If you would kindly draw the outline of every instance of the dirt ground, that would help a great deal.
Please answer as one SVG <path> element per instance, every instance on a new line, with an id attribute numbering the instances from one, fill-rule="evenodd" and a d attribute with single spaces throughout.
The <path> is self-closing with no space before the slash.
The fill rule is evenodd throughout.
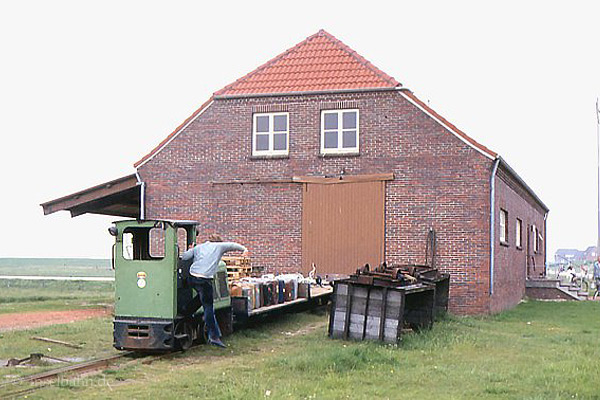
<path id="1" fill-rule="evenodd" d="M 0 332 L 15 330 L 20 330 L 55 324 L 69 323 L 80 320 L 108 315 L 110 314 L 110 310 L 106 308 L 92 308 L 88 309 L 81 309 L 62 311 L 48 311 L 20 313 L 0 314 Z"/>

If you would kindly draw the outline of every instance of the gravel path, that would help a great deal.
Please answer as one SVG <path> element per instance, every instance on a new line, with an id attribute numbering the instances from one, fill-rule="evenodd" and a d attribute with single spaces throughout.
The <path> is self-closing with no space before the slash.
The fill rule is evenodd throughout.
<path id="1" fill-rule="evenodd" d="M 50 311 L 36 312 L 18 313 L 0 314 L 0 332 L 15 330 L 21 330 L 49 325 L 75 322 L 76 321 L 96 317 L 105 316 L 110 314 L 110 310 L 103 308 L 91 308 L 87 309 L 79 309 L 63 311 Z"/>

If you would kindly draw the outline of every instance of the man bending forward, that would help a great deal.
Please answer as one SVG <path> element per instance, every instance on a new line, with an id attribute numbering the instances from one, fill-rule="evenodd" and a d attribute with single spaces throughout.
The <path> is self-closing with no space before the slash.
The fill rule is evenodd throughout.
<path id="1" fill-rule="evenodd" d="M 225 348 L 225 344 L 221 341 L 221 333 L 215 317 L 213 302 L 213 290 L 212 281 L 217 271 L 219 263 L 223 254 L 229 251 L 243 251 L 245 256 L 247 253 L 247 247 L 233 242 L 224 242 L 220 236 L 215 234 L 211 234 L 207 241 L 192 248 L 182 254 L 182 260 L 193 260 L 190 270 L 190 274 L 189 283 L 198 293 L 186 310 L 185 314 L 191 315 L 198 309 L 201 303 L 204 308 L 204 320 L 208 330 L 208 343 Z"/>

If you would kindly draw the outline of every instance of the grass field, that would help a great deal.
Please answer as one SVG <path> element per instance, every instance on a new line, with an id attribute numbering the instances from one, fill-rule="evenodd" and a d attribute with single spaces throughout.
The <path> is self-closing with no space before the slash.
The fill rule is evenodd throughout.
<path id="1" fill-rule="evenodd" d="M 0 314 L 7 313 L 50 310 L 62 310 L 93 306 L 99 304 L 112 304 L 114 300 L 114 282 L 91 282 L 69 281 L 41 281 L 19 280 L 0 280 Z"/>
<path id="2" fill-rule="evenodd" d="M 85 277 L 90 276 L 114 276 L 114 271 L 111 269 L 110 260 L 101 259 L 97 259 L 39 258 L 0 258 L 0 275 L 29 275 L 52 276 L 81 276 Z"/>
<path id="3" fill-rule="evenodd" d="M 51 310 L 62 310 L 92 306 L 98 304 L 112 304 L 114 297 L 114 282 L 44 281 L 1 279 L 0 284 L 0 314 L 5 313 Z M 7 258 L 0 258 L 0 274 L 9 276 L 20 275 L 98 277 L 109 277 L 114 276 L 114 272 L 111 268 L 109 260 L 93 259 L 73 259 Z"/>
<path id="4" fill-rule="evenodd" d="M 491 317 L 449 318 L 436 324 L 431 331 L 406 335 L 399 346 L 329 340 L 326 335 L 327 317 L 324 312 L 284 316 L 259 326 L 238 331 L 228 338 L 229 348 L 225 350 L 200 346 L 169 360 L 161 360 L 148 365 L 134 365 L 121 370 L 105 370 L 101 380 L 60 384 L 41 390 L 28 398 L 118 398 L 141 399 L 149 398 L 274 399 L 386 399 L 600 399 L 599 382 L 600 337 L 600 304 L 595 302 L 525 302 L 513 310 Z M 64 330 L 62 340 L 87 340 L 93 349 L 108 345 L 111 333 L 109 321 L 102 320 L 92 329 L 88 322 L 73 324 Z"/>
<path id="5" fill-rule="evenodd" d="M 20 367 L 3 367 L 8 359 L 13 358 L 22 359 L 33 353 L 40 353 L 54 357 L 78 361 L 118 353 L 112 346 L 112 318 L 94 318 L 69 324 L 60 324 L 36 328 L 23 331 L 16 331 L 0 332 L 0 372 L 0 382 L 16 377 L 58 367 L 65 364 L 47 363 L 39 367 L 28 368 Z M 66 341 L 70 343 L 83 346 L 83 349 L 75 349 L 61 345 L 44 342 L 31 339 L 32 335 Z M 0 398 L 3 398 L 1 390 Z"/>

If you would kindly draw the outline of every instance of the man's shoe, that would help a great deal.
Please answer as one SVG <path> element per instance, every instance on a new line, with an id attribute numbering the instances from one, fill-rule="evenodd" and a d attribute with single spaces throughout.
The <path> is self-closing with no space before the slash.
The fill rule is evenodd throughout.
<path id="1" fill-rule="evenodd" d="M 215 346 L 222 348 L 226 348 L 227 346 L 220 340 L 222 339 L 217 339 L 215 340 L 209 340 L 208 343 Z"/>

